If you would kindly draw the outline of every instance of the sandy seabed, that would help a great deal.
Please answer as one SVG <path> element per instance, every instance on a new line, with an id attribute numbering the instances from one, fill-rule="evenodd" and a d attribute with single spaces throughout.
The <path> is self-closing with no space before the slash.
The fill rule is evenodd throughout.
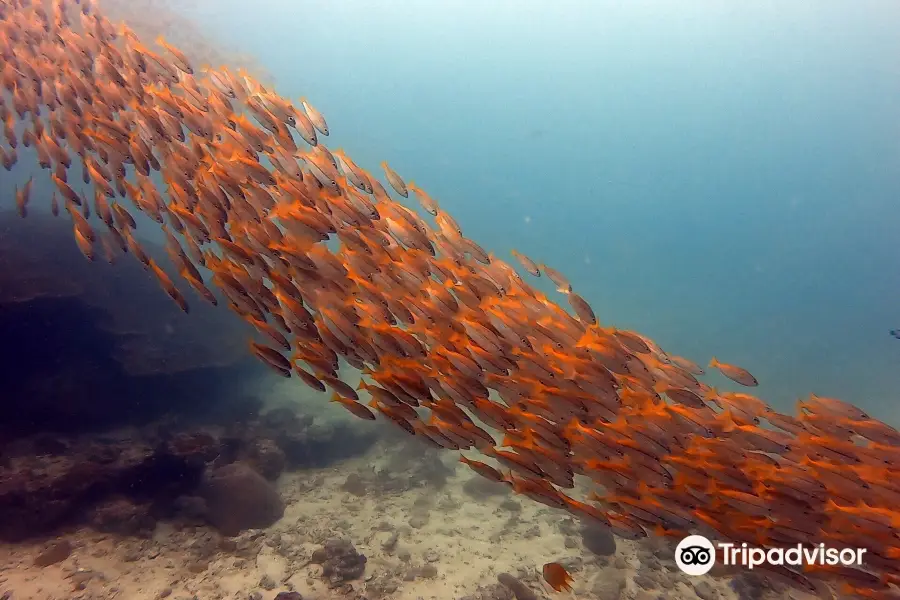
<path id="1" fill-rule="evenodd" d="M 373 481 L 403 481 L 403 473 L 384 474 L 396 463 L 396 444 L 380 443 L 369 454 L 329 468 L 285 474 L 277 483 L 286 505 L 284 517 L 269 529 L 249 531 L 229 539 L 204 526 L 179 530 L 161 523 L 149 538 L 123 538 L 81 529 L 57 540 L 0 547 L 0 597 L 9 600 L 51 600 L 98 599 L 150 600 L 160 598 L 209 600 L 218 599 L 289 600 L 303 599 L 356 598 L 410 600 L 510 600 L 514 593 L 497 583 L 497 574 L 512 573 L 539 598 L 577 598 L 607 600 L 773 598 L 786 596 L 761 589 L 740 589 L 727 579 L 691 578 L 678 572 L 671 558 L 671 549 L 653 541 L 634 542 L 618 539 L 615 555 L 602 557 L 585 548 L 580 525 L 568 515 L 482 483 L 448 453 L 431 458 L 447 466 L 447 477 L 440 483 L 413 486 L 372 485 Z M 367 560 L 363 576 L 343 583 L 328 579 L 313 555 L 328 539 L 348 539 Z M 574 577 L 574 592 L 555 593 L 540 582 L 541 565 L 555 560 L 569 567 Z M 69 555 L 57 563 L 41 567 L 34 560 L 62 541 Z"/>

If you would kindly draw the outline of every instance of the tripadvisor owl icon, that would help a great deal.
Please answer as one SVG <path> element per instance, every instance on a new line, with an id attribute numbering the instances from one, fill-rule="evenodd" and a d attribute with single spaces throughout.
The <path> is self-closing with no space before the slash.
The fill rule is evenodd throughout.
<path id="1" fill-rule="evenodd" d="M 704 575 L 710 571 L 715 563 L 715 549 L 711 541 L 702 535 L 690 535 L 681 540 L 675 550 L 675 561 L 677 565 L 684 573 L 694 576 Z"/>

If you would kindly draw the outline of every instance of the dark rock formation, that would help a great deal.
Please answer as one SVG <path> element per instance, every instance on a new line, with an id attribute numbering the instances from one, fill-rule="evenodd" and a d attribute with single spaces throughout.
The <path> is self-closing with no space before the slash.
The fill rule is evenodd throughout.
<path id="1" fill-rule="evenodd" d="M 255 470 L 267 479 L 273 481 L 277 479 L 284 470 L 286 465 L 286 459 L 285 454 L 277 444 L 276 442 L 268 439 L 258 439 L 247 445 L 245 453 L 244 460 Z"/>
<path id="2" fill-rule="evenodd" d="M 177 422 L 109 433 L 72 436 L 42 434 L 0 443 L 0 541 L 17 541 L 26 537 L 46 535 L 62 528 L 86 524 L 100 531 L 124 535 L 144 535 L 152 531 L 158 519 L 169 519 L 184 524 L 223 523 L 226 529 L 232 530 L 201 491 L 200 486 L 208 469 L 216 470 L 239 461 L 263 475 L 264 489 L 287 468 L 296 469 L 327 464 L 366 450 L 375 440 L 374 433 L 356 432 L 351 423 L 319 428 L 311 418 L 299 418 L 288 410 L 275 419 L 265 416 L 223 426 L 179 429 Z M 291 456 L 281 444 L 290 446 L 303 437 L 320 440 L 321 446 L 307 454 Z"/>
<path id="3" fill-rule="evenodd" d="M 89 526 L 97 531 L 123 536 L 149 536 L 156 525 L 156 520 L 149 514 L 146 507 L 126 497 L 116 497 L 95 506 L 89 519 Z"/>
<path id="4" fill-rule="evenodd" d="M 223 306 L 212 307 L 184 290 L 191 304 L 191 315 L 184 314 L 132 256 L 123 256 L 112 265 L 100 258 L 89 263 L 74 246 L 70 222 L 37 212 L 22 220 L 11 211 L 0 211 L 0 335 L 4 342 L 0 350 L 0 380 L 4 381 L 0 401 L 0 437 L 9 438 L 49 431 L 72 433 L 129 425 L 140 425 L 168 413 L 195 414 L 217 409 L 229 394 L 229 386 L 243 369 L 261 369 L 245 350 L 250 327 Z M 165 268 L 169 263 L 159 246 L 143 242 L 147 251 Z"/>
<path id="5" fill-rule="evenodd" d="M 133 439 L 103 442 L 96 440 L 68 440 L 69 450 L 64 456 L 22 454 L 20 444 L 5 449 L 6 460 L 0 467 L 0 539 L 14 541 L 49 532 L 58 527 L 82 522 L 85 516 L 97 518 L 91 509 L 99 502 L 118 495 L 124 495 L 147 507 L 144 512 L 151 512 L 154 503 L 173 498 L 193 488 L 198 482 L 207 462 L 218 454 L 218 441 L 210 436 L 183 434 L 163 443 L 153 444 L 147 440 Z"/>
<path id="6" fill-rule="evenodd" d="M 68 540 L 60 540 L 62 541 L 53 542 L 36 557 L 33 564 L 38 567 L 46 567 L 63 561 L 71 555 L 72 545 Z"/>
<path id="7" fill-rule="evenodd" d="M 345 582 L 360 578 L 364 573 L 367 561 L 366 557 L 358 552 L 350 540 L 335 538 L 325 542 L 324 546 L 313 552 L 311 562 L 315 564 L 321 564 L 323 568 L 323 576 L 333 585 L 339 585 Z"/>
<path id="8" fill-rule="evenodd" d="M 518 579 L 512 575 L 507 573 L 500 573 L 497 578 L 499 583 L 512 592 L 516 600 L 537 600 L 537 595 L 531 589 Z"/>
<path id="9" fill-rule="evenodd" d="M 207 509 L 207 518 L 223 535 L 234 536 L 247 529 L 264 528 L 273 524 L 283 516 L 284 504 L 275 487 L 258 473 L 248 466 L 241 463 L 234 463 L 212 470 L 205 478 L 199 489 L 200 496 L 205 500 Z"/>
<path id="10" fill-rule="evenodd" d="M 324 425 L 283 408 L 259 418 L 260 400 L 234 391 L 245 377 L 275 376 L 246 350 L 251 328 L 222 304 L 214 308 L 184 288 L 191 314 L 184 314 L 132 256 L 122 255 L 107 263 L 100 252 L 94 262 L 85 260 L 73 241 L 70 221 L 41 213 L 41 186 L 36 182 L 30 215 L 25 219 L 0 208 L 0 390 L 0 541 L 15 541 L 81 525 L 121 535 L 147 535 L 161 518 L 197 525 L 212 518 L 219 523 L 218 508 L 198 498 L 198 487 L 206 471 L 241 461 L 272 482 L 286 469 L 326 466 L 332 461 L 362 453 L 375 441 L 377 430 L 358 430 L 351 424 Z M 146 251 L 165 269 L 171 264 L 159 244 L 140 240 Z"/>

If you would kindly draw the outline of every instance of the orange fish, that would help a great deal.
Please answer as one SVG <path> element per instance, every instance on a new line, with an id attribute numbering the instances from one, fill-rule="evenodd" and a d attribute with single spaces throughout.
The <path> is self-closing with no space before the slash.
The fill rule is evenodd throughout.
<path id="1" fill-rule="evenodd" d="M 717 369 L 728 378 L 742 385 L 749 387 L 753 387 L 758 385 L 758 381 L 753 375 L 743 368 L 733 365 L 719 362 L 715 357 L 712 357 L 708 367 Z"/>
<path id="2" fill-rule="evenodd" d="M 542 569 L 543 578 L 555 591 L 559 592 L 564 590 L 571 591 L 572 589 L 571 583 L 573 579 L 566 569 L 560 563 L 552 562 L 544 565 Z"/>

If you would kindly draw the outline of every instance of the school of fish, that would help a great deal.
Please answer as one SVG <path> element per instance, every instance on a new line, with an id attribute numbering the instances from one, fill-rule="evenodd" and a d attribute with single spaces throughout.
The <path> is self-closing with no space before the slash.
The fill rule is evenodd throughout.
<path id="1" fill-rule="evenodd" d="M 249 349 L 279 375 L 296 378 L 365 420 L 378 417 L 439 448 L 475 452 L 460 459 L 474 471 L 536 501 L 606 525 L 620 537 L 706 535 L 711 538 L 766 547 L 821 543 L 867 549 L 864 567 L 757 567 L 756 572 L 822 598 L 837 593 L 866 598 L 900 598 L 900 432 L 851 404 L 813 395 L 800 402 L 795 416 L 780 413 L 752 394 L 719 391 L 702 382 L 703 369 L 635 332 L 603 326 L 563 274 L 514 251 L 521 273 L 468 238 L 436 199 L 382 162 L 384 182 L 323 142 L 330 132 L 325 117 L 307 99 L 293 104 L 244 72 L 199 67 L 161 38 L 151 49 L 125 25 L 112 24 L 90 0 L 0 0 L 2 164 L 10 172 L 24 148 L 31 148 L 56 187 L 49 202 L 53 214 L 69 213 L 77 246 L 88 260 L 134 255 L 185 313 L 190 309 L 186 285 L 200 301 L 226 304 L 261 334 Z M 166 235 L 168 255 L 180 276 L 180 286 L 142 249 L 135 236 L 134 209 L 154 219 Z M 758 383 L 747 370 L 712 359 L 710 367 L 750 389 Z M 526 278 L 549 277 L 571 312 L 529 284 Z M 16 211 L 26 216 L 33 179 L 13 185 Z M 340 379 L 340 360 L 362 371 L 364 381 L 356 389 Z M 576 475 L 592 481 L 590 496 L 576 497 Z M 415 198 L 423 212 L 405 204 Z"/>

